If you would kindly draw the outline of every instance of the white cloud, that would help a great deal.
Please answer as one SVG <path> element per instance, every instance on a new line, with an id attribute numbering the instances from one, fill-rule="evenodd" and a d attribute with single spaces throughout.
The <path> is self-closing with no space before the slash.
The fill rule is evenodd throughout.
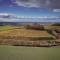
<path id="1" fill-rule="evenodd" d="M 16 16 L 15 14 L 7 13 L 0 13 L 0 22 L 60 22 L 60 17 L 58 16 L 39 16 L 37 17 L 38 16 L 33 17 L 29 16 L 30 17 L 26 16 Z"/>
<path id="2" fill-rule="evenodd" d="M 60 12 L 60 9 L 53 9 L 53 12 Z"/>
<path id="3" fill-rule="evenodd" d="M 8 13 L 0 13 L 0 18 L 16 18 L 18 17 L 14 14 Z"/>
<path id="4" fill-rule="evenodd" d="M 0 22 L 3 21 L 8 21 L 6 22 L 13 21 L 14 21 L 18 19 L 18 18 L 15 14 L 7 13 L 0 13 Z"/>

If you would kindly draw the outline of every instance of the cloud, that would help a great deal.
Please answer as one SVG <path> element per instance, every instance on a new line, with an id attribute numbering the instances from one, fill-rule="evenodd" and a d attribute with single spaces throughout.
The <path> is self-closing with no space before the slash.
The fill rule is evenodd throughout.
<path id="1" fill-rule="evenodd" d="M 18 16 L 14 15 L 16 14 L 4 13 L 0 13 L 0 22 L 12 22 L 18 19 Z"/>
<path id="2" fill-rule="evenodd" d="M 30 7 L 34 7 L 39 8 L 37 7 L 42 8 L 55 9 L 60 9 L 60 0 L 0 0 L 0 6 L 17 6 Z"/>
<path id="3" fill-rule="evenodd" d="M 36 17 L 38 16 L 33 17 L 29 16 L 30 17 L 26 16 L 16 16 L 15 14 L 7 13 L 0 13 L 0 22 L 60 22 L 60 16 L 42 16 Z"/>
<path id="4" fill-rule="evenodd" d="M 47 1 L 43 0 L 17 0 L 13 3 L 15 3 L 19 6 L 30 7 L 45 7 L 50 4 L 47 3 L 50 3 L 46 0 Z"/>
<path id="5" fill-rule="evenodd" d="M 30 7 L 38 7 L 43 8 L 56 9 L 60 9 L 60 0 L 11 0 L 12 2 L 19 6 Z"/>
<path id="6" fill-rule="evenodd" d="M 53 12 L 60 12 L 60 9 L 53 9 Z"/>
<path id="7" fill-rule="evenodd" d="M 18 18 L 15 14 L 7 13 L 0 13 L 0 18 Z"/>

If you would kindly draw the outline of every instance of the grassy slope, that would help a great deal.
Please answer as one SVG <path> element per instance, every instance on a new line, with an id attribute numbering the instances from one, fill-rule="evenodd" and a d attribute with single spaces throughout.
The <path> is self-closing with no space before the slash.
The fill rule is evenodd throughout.
<path id="1" fill-rule="evenodd" d="M 3 37 L 4 35 L 8 35 L 9 34 L 11 36 L 15 35 L 18 36 L 28 36 L 26 37 L 35 36 L 33 37 L 37 36 L 35 37 L 45 36 L 49 36 L 47 37 L 52 36 L 45 31 L 41 31 L 33 30 L 22 29 L 17 29 L 17 30 L 13 28 L 19 28 L 15 26 L 0 26 L 0 36 L 2 33 Z M 20 28 L 22 26 L 18 27 Z M 7 30 L 8 30 L 8 31 L 7 32 Z M 11 30 L 11 31 L 10 32 L 10 30 Z M 2 31 L 2 32 L 1 33 L 1 31 Z"/>
<path id="2" fill-rule="evenodd" d="M 60 60 L 60 48 L 39 48 L 35 47 L 37 48 L 29 47 L 20 47 L 6 46 L 0 46 L 0 60 Z"/>
<path id="3" fill-rule="evenodd" d="M 43 27 L 45 27 L 45 29 L 51 30 L 58 29 L 56 28 L 60 29 L 60 26 L 50 26 L 48 25 Z"/>
<path id="4" fill-rule="evenodd" d="M 5 25 L 7 26 L 0 26 L 0 31 L 9 30 L 15 28 L 13 26 L 9 26 Z"/>

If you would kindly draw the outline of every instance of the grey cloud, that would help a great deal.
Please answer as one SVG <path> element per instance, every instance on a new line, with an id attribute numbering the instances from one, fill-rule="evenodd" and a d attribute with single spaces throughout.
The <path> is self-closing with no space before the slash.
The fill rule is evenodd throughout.
<path id="1" fill-rule="evenodd" d="M 48 8 L 55 9 L 53 8 L 57 9 L 60 9 L 60 0 L 16 0 L 13 2 L 19 6 L 30 7 L 37 7 L 44 8 Z M 10 0 L 12 1 L 14 0 Z"/>

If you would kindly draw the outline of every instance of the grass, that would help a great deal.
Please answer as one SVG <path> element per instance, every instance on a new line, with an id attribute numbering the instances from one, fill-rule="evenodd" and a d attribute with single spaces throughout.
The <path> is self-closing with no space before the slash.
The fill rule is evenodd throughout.
<path id="1" fill-rule="evenodd" d="M 11 44 L 11 45 L 21 45 L 22 43 L 21 43 L 21 40 L 23 40 L 23 44 L 28 44 L 28 42 L 27 43 L 25 43 L 26 41 L 29 41 L 29 42 L 31 45 L 39 45 L 40 46 L 41 41 L 39 41 L 39 40 L 54 40 L 54 36 L 53 36 L 46 31 L 39 31 L 39 30 L 29 30 L 29 29 L 25 29 L 25 28 L 16 28 L 16 27 L 14 28 L 14 26 L 4 26 L 0 28 L 3 29 L 4 31 L 0 31 L 0 44 Z M 11 30 L 7 28 L 11 27 Z M 30 41 L 33 41 L 33 42 L 30 43 Z M 34 41 L 36 41 L 36 43 Z M 38 40 L 39 42 L 37 42 Z M 47 42 L 46 43 L 44 42 L 46 44 Z M 7 30 L 5 31 L 5 30 Z M 21 26 L 20 26 L 21 27 Z M 25 41 L 25 42 L 24 41 Z M 20 42 L 20 43 L 19 42 Z M 40 43 L 39 43 L 40 42 Z"/>
<path id="2" fill-rule="evenodd" d="M 0 26 L 0 31 L 10 30 L 11 29 L 16 28 L 14 26 L 10 26 L 4 25 L 6 26 Z"/>
<path id="3" fill-rule="evenodd" d="M 20 47 L 16 47 L 16 46 L 2 46 L 2 45 L 0 45 L 0 60 L 60 60 L 60 48 L 42 48 L 41 47 L 39 48 L 39 47 L 34 47 L 34 48 L 33 47 L 22 47 L 21 45 Z M 39 36 L 42 35 L 40 31 L 40 34 L 38 34 L 39 33 L 39 31 L 34 31 L 33 29 L 32 31 L 27 30 L 28 32 L 26 32 L 26 30 L 21 30 L 21 29 L 18 29 L 18 30 L 12 30 L 12 31 L 9 31 L 11 29 L 15 28 L 11 26 L 0 26 L 0 31 L 2 31 L 2 32 L 0 32 L 0 35 L 2 34 L 2 37 L 3 35 L 6 36 L 7 33 L 7 37 L 10 34 L 10 37 L 12 34 L 13 36 L 16 35 L 16 36 L 20 36 L 20 34 L 22 34 L 23 35 L 24 32 L 27 33 L 26 35 L 24 34 L 24 36 L 28 35 L 28 33 L 30 33 L 30 37 L 32 33 L 33 33 L 33 35 L 35 35 L 35 32 L 36 32 L 37 35 L 39 35 Z M 21 30 L 21 33 L 18 32 Z M 45 32 L 44 34 L 46 34 Z M 18 34 L 18 35 L 15 34 Z M 6 30 L 6 31 L 5 30 Z M 8 30 L 8 31 L 7 30 Z M 32 31 L 33 31 L 33 32 Z M 34 33 L 33 33 L 34 32 Z M 3 33 L 3 34 L 2 33 Z M 48 35 L 48 34 L 47 34 Z M 0 36 L 1 37 L 1 36 Z"/>
<path id="4" fill-rule="evenodd" d="M 4 31 L 0 32 L 0 35 L 7 35 L 14 36 L 18 36 L 31 37 L 52 37 L 52 35 L 51 35 L 46 31 L 40 31 L 32 30 L 20 29 L 11 29 L 13 30 Z"/>
<path id="5" fill-rule="evenodd" d="M 60 60 L 60 48 L 41 48 L 33 47 L 35 48 L 31 47 L 20 47 L 6 46 L 0 46 L 0 60 Z"/>
<path id="6" fill-rule="evenodd" d="M 52 26 L 48 25 L 43 27 L 46 28 L 44 29 L 51 30 L 60 29 L 60 26 Z"/>
<path id="7" fill-rule="evenodd" d="M 8 36 L 6 35 L 13 36 L 18 36 L 31 37 L 54 37 L 46 31 L 42 31 L 34 30 L 29 30 L 24 28 L 18 29 L 22 26 L 19 27 L 13 26 L 0 26 L 0 35 L 1 35 L 5 36 L 3 35 Z M 6 30 L 6 31 L 5 32 L 5 30 Z"/>
<path id="8" fill-rule="evenodd" d="M 46 31 L 41 31 L 35 30 L 31 30 L 23 28 L 19 28 L 22 26 L 18 27 L 14 26 L 0 26 L 0 38 L 4 38 L 17 37 L 17 38 L 20 37 L 35 37 L 33 38 L 37 37 L 38 39 L 42 37 L 42 38 L 45 37 L 48 39 L 49 38 L 51 38 L 49 37 L 53 38 L 53 36 Z M 45 39 L 46 38 L 44 38 L 44 39 Z M 48 37 L 48 38 L 47 38 L 47 37 Z"/>

